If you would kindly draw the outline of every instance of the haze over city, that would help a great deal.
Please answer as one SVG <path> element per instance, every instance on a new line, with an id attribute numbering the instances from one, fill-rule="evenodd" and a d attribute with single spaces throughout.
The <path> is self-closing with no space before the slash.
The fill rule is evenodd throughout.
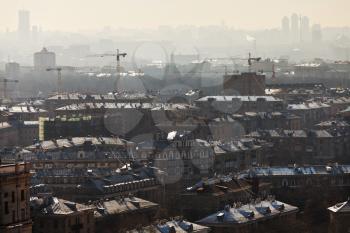
<path id="1" fill-rule="evenodd" d="M 350 233 L 350 0 L 0 0 L 0 233 Z"/>
<path id="2" fill-rule="evenodd" d="M 289 15 L 295 12 L 302 15 L 308 15 L 315 23 L 319 23 L 327 27 L 332 26 L 340 27 L 349 26 L 350 18 L 348 11 L 350 7 L 350 2 L 346 0 L 319 0 L 316 5 L 315 0 L 267 0 L 263 1 L 257 0 L 248 1 L 228 0 L 220 0 L 216 1 L 208 0 L 130 0 L 126 1 L 120 0 L 102 0 L 97 2 L 89 0 L 49 0 L 2 0 L 2 5 L 7 7 L 0 7 L 0 28 L 12 30 L 16 29 L 16 19 L 15 12 L 22 9 L 31 11 L 33 24 L 41 25 L 45 30 L 61 30 L 65 31 L 82 30 L 96 30 L 108 26 L 115 28 L 155 28 L 161 25 L 194 25 L 199 26 L 220 24 L 224 21 L 228 26 L 240 29 L 256 29 L 275 28 L 279 26 L 278 22 L 285 15 Z"/>

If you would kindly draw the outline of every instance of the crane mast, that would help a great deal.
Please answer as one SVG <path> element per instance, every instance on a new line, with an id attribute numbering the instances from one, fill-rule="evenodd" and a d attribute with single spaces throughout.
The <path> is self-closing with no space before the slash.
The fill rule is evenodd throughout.
<path id="1" fill-rule="evenodd" d="M 1 83 L 3 83 L 3 99 L 7 99 L 7 83 L 16 83 L 20 82 L 18 80 L 3 78 L 4 79 L 0 80 Z"/>
<path id="2" fill-rule="evenodd" d="M 116 57 L 117 64 L 116 67 L 116 75 L 117 77 L 115 83 L 115 89 L 118 90 L 117 87 L 118 83 L 120 79 L 121 70 L 121 66 L 120 64 L 121 58 L 125 58 L 127 55 L 127 53 L 121 53 L 119 49 L 117 49 L 116 53 L 106 54 L 102 54 L 90 55 L 93 57 Z"/>
<path id="3" fill-rule="evenodd" d="M 57 71 L 57 94 L 61 94 L 62 92 L 62 74 L 61 76 L 62 67 L 55 67 L 53 68 L 48 68 L 45 70 L 50 71 Z"/>

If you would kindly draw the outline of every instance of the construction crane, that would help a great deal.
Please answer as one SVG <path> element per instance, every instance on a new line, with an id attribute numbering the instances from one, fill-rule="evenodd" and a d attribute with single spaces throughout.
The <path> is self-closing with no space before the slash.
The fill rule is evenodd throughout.
<path id="1" fill-rule="evenodd" d="M 3 99 L 7 99 L 7 84 L 10 83 L 16 83 L 20 82 L 18 80 L 3 78 L 4 79 L 0 80 L 0 83 L 3 83 Z"/>
<path id="2" fill-rule="evenodd" d="M 252 57 L 250 52 L 248 58 L 231 57 L 223 58 L 216 58 L 208 59 L 209 61 L 218 60 L 233 60 L 231 61 L 240 60 L 246 60 L 248 62 L 249 72 L 251 72 L 251 67 L 253 63 L 251 62 L 255 61 L 258 62 L 263 58 L 259 57 Z"/>
<path id="3" fill-rule="evenodd" d="M 259 62 L 261 59 L 261 57 L 251 57 L 251 53 L 249 53 L 248 64 L 250 68 L 252 64 L 252 60 L 253 61 Z"/>
<path id="4" fill-rule="evenodd" d="M 63 89 L 62 76 L 61 71 L 64 70 L 75 70 L 75 67 L 65 66 L 63 67 L 50 67 L 45 70 L 48 71 L 57 71 L 57 93 L 60 94 L 62 93 Z"/>
<path id="5" fill-rule="evenodd" d="M 62 67 L 49 67 L 51 68 L 47 68 L 46 71 L 57 71 L 57 94 L 61 94 L 62 92 L 62 74 L 61 76 Z"/>
<path id="6" fill-rule="evenodd" d="M 118 80 L 119 82 L 121 70 L 120 61 L 121 58 L 125 58 L 127 55 L 127 53 L 121 53 L 118 48 L 116 53 L 111 53 L 99 54 L 89 56 L 91 57 L 116 57 L 117 64 L 116 68 L 117 78 L 115 85 L 115 89 L 117 90 Z"/>

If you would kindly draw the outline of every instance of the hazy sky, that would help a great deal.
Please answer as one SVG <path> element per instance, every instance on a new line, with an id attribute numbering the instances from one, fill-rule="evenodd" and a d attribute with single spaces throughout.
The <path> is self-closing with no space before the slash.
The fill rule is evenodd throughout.
<path id="1" fill-rule="evenodd" d="M 325 26 L 350 26 L 350 0 L 0 0 L 0 30 L 6 29 L 15 30 L 17 26 L 17 10 L 24 9 L 31 11 L 31 24 L 42 25 L 44 29 L 56 30 L 98 29 L 107 26 L 114 28 L 124 27 L 133 28 L 154 28 L 160 25 L 182 25 L 186 24 L 201 25 L 208 25 L 219 24 L 223 21 L 230 27 L 251 29 L 280 27 L 281 18 L 285 15 L 289 15 L 294 12 L 309 16 L 312 23 L 320 23 Z"/>

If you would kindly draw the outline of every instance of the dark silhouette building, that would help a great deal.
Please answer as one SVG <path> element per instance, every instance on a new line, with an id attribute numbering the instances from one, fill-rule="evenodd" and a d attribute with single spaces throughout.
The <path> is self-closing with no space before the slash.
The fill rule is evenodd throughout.
<path id="1" fill-rule="evenodd" d="M 225 96 L 226 95 L 230 95 L 235 94 L 233 95 L 252 96 L 261 96 L 265 95 L 265 75 L 254 73 L 256 72 L 248 72 L 246 73 L 237 74 L 229 75 L 225 75 L 224 78 L 223 87 Z"/>

